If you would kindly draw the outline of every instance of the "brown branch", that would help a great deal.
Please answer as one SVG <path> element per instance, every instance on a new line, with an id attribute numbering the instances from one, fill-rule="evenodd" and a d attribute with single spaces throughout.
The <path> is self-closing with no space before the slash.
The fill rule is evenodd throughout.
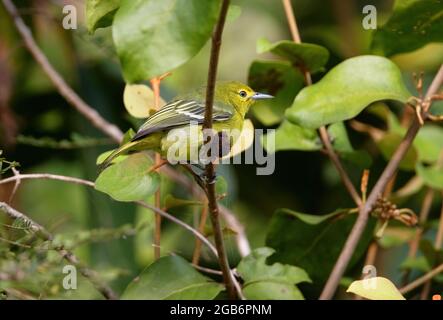
<path id="1" fill-rule="evenodd" d="M 100 116 L 98 112 L 92 108 L 77 95 L 67 84 L 61 76 L 53 67 L 50 63 L 47 58 L 37 45 L 32 35 L 31 31 L 26 25 L 20 16 L 13 2 L 9 0 L 2 0 L 4 6 L 11 17 L 27 48 L 53 83 L 62 96 L 79 112 L 83 115 L 97 128 L 108 135 L 117 142 L 120 142 L 123 135 L 117 126 L 110 123 Z"/>
<path id="2" fill-rule="evenodd" d="M 400 289 L 400 293 L 405 294 L 411 291 L 430 280 L 434 277 L 438 275 L 443 272 L 443 264 L 441 264 L 423 276 L 417 279 L 406 286 Z"/>
<path id="3" fill-rule="evenodd" d="M 96 272 L 89 268 L 83 265 L 75 255 L 71 251 L 67 250 L 62 247 L 53 247 L 65 260 L 79 268 L 82 275 L 90 281 L 103 296 L 107 299 L 118 299 L 117 294 L 105 283 L 101 280 Z M 53 235 L 47 231 L 44 227 L 34 221 L 24 214 L 18 211 L 7 204 L 3 202 L 0 202 L 0 210 L 6 213 L 11 219 L 16 220 L 23 220 L 28 224 L 30 229 L 34 231 L 40 238 L 46 241 L 53 241 Z"/>
<path id="4" fill-rule="evenodd" d="M 206 190 L 208 201 L 208 207 L 212 223 L 216 247 L 217 249 L 220 267 L 223 273 L 223 278 L 229 298 L 233 299 L 237 298 L 236 290 L 234 284 L 234 280 L 231 273 L 224 243 L 222 230 L 219 217 L 219 212 L 215 188 L 215 165 L 211 162 L 205 166 L 206 186 Z M 212 40 L 210 58 L 206 91 L 205 112 L 203 130 L 212 130 L 212 124 L 214 95 L 217 70 L 223 30 L 229 5 L 230 0 L 223 0 L 217 22 L 212 35 Z M 209 136 L 205 143 L 209 143 L 211 138 Z"/>
<path id="5" fill-rule="evenodd" d="M 25 25 L 23 21 L 17 13 L 17 9 L 10 0 L 2 0 L 4 5 L 14 21 L 16 27 L 19 31 L 27 48 L 32 54 L 36 60 L 41 66 L 43 70 L 54 83 L 59 92 L 75 109 L 92 123 L 96 127 L 115 141 L 120 144 L 123 134 L 119 129 L 102 118 L 92 107 L 85 103 L 61 77 L 47 59 L 37 45 L 32 36 L 30 29 Z M 231 228 L 237 232 L 236 241 L 241 256 L 247 256 L 250 252 L 250 246 L 242 225 L 230 210 L 220 205 L 220 211 L 223 217 Z M 165 166 L 162 170 L 169 178 L 182 185 L 187 187 L 189 179 L 184 175 Z"/>
<path id="6" fill-rule="evenodd" d="M 343 183 L 354 201 L 359 207 L 362 202 L 361 198 L 358 193 L 344 168 L 338 156 L 335 152 L 330 141 L 328 133 L 326 128 L 323 125 L 318 131 L 320 138 L 326 150 L 328 156 L 336 168 L 341 178 Z M 296 43 L 301 43 L 301 39 L 297 25 L 290 0 L 282 0 L 287 19 L 293 40 Z M 308 70 L 302 69 L 301 70 L 304 76 L 306 85 L 308 86 L 312 84 L 311 76 Z"/>
<path id="7" fill-rule="evenodd" d="M 386 186 L 397 170 L 398 166 L 410 147 L 421 126 L 415 117 L 404 138 L 397 148 L 383 172 L 376 183 L 364 205 L 360 208 L 358 217 L 351 231 L 336 263 L 319 299 L 328 300 L 332 298 L 338 285 L 340 280 L 344 273 L 366 226 L 371 211 L 378 198 L 383 192 Z M 438 91 L 443 82 L 443 64 L 436 75 L 427 92 L 424 102 Z M 429 107 L 429 103 L 423 108 L 426 113 Z"/>
<path id="8" fill-rule="evenodd" d="M 48 174 L 25 174 L 15 175 L 6 179 L 0 180 L 0 185 L 19 180 L 42 179 L 62 181 L 75 184 L 83 185 L 94 188 L 95 186 L 94 182 L 78 178 L 75 178 L 67 176 Z M 214 246 L 204 236 L 195 229 L 190 226 L 182 221 L 162 210 L 144 202 L 139 201 L 134 203 L 136 203 L 159 214 L 165 218 L 179 225 L 192 233 L 208 246 L 217 258 L 217 252 Z"/>
<path id="9" fill-rule="evenodd" d="M 237 296 L 230 270 L 229 264 L 224 243 L 222 230 L 219 217 L 219 212 L 215 188 L 215 165 L 211 162 L 205 166 L 206 187 L 208 202 L 208 207 L 213 227 L 214 236 L 219 259 L 219 263 L 223 274 L 223 278 L 229 298 L 235 299 Z M 220 11 L 218 20 L 213 32 L 207 84 L 206 90 L 205 113 L 203 127 L 204 130 L 212 130 L 213 104 L 216 78 L 222 35 L 230 0 L 223 0 Z M 204 143 L 209 143 L 209 139 Z"/>

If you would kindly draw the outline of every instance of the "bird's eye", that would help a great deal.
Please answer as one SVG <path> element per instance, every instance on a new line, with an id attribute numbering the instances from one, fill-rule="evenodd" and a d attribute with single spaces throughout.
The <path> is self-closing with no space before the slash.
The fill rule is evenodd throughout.
<path id="1" fill-rule="evenodd" d="M 244 97 L 248 96 L 247 95 L 246 91 L 242 90 L 239 92 L 239 95 L 244 98 Z"/>

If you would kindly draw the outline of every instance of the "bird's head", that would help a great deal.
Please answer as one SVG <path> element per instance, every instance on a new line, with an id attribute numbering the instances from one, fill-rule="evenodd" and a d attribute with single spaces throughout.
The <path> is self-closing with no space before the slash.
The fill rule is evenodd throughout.
<path id="1" fill-rule="evenodd" d="M 248 86 L 240 82 L 236 81 L 231 81 L 227 82 L 219 82 L 216 84 L 215 91 L 216 99 L 224 101 L 228 100 L 237 110 L 244 115 L 255 101 L 263 99 L 269 99 L 274 97 L 272 95 L 257 92 Z"/>

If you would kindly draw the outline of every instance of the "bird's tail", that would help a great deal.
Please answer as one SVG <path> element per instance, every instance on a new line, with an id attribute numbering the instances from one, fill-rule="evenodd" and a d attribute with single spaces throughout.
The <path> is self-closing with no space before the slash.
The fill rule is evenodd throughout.
<path id="1" fill-rule="evenodd" d="M 115 158 L 130 151 L 141 141 L 138 140 L 126 143 L 121 146 L 113 151 L 103 162 L 99 164 L 99 172 L 100 172 L 107 168 L 112 162 Z"/>

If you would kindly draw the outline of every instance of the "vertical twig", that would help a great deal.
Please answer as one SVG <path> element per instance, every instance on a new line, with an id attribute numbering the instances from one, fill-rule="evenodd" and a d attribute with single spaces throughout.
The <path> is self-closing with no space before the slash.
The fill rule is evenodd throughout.
<path id="1" fill-rule="evenodd" d="M 203 201 L 203 204 L 201 209 L 201 213 L 199 225 L 198 229 L 200 233 L 204 234 L 204 231 L 206 223 L 208 211 L 208 205 L 207 201 Z M 200 239 L 196 238 L 195 243 L 195 247 L 193 255 L 192 263 L 195 265 L 199 264 L 202 243 L 201 243 Z"/>
<path id="2" fill-rule="evenodd" d="M 156 260 L 160 258 L 161 254 L 161 217 L 158 213 L 154 213 L 155 217 L 154 236 L 154 259 Z M 160 85 L 161 81 L 167 74 L 162 76 L 151 79 L 151 84 L 153 89 L 154 95 L 154 106 L 155 110 L 158 110 L 160 106 Z M 154 206 L 161 209 L 161 184 L 155 194 Z M 162 162 L 160 154 L 156 152 L 155 157 L 155 166 L 159 166 Z"/>
<path id="3" fill-rule="evenodd" d="M 209 211 L 212 223 L 219 262 L 223 274 L 223 278 L 228 295 L 231 299 L 235 299 L 237 296 L 232 277 L 224 244 L 222 229 L 220 224 L 219 213 L 215 189 L 215 171 L 214 164 L 211 162 L 205 166 L 206 185 Z M 223 0 L 220 11 L 219 17 L 212 36 L 212 42 L 206 91 L 205 114 L 203 126 L 203 130 L 212 130 L 212 124 L 214 93 L 216 78 L 222 35 L 230 0 Z M 210 136 L 205 143 L 209 143 Z"/>
<path id="4" fill-rule="evenodd" d="M 365 204 L 360 207 L 359 214 L 346 242 L 321 294 L 320 299 L 324 300 L 328 300 L 332 298 L 335 292 L 340 280 L 344 273 L 360 239 L 364 231 L 371 211 L 378 198 L 382 193 L 389 181 L 395 173 L 401 161 L 405 156 L 411 145 L 421 126 L 417 118 L 415 117 L 404 138 L 395 151 L 390 160 L 371 192 Z M 443 65 L 441 65 L 429 88 L 425 97 L 424 103 L 428 103 L 428 99 L 438 91 L 443 82 Z M 424 111 L 427 112 L 430 105 L 427 104 Z"/>
<path id="5" fill-rule="evenodd" d="M 442 203 L 440 216 L 438 229 L 435 240 L 434 245 L 435 250 L 440 250 L 442 246 L 443 238 L 443 191 L 442 193 Z M 430 278 L 429 280 L 425 282 L 420 298 L 425 301 L 429 295 L 431 287 L 432 282 Z M 435 266 L 430 266 L 433 267 Z"/>
<path id="6" fill-rule="evenodd" d="M 319 135 L 322 142 L 330 159 L 333 163 L 337 170 L 345 186 L 355 203 L 359 206 L 361 205 L 361 199 L 353 184 L 343 166 L 339 158 L 335 152 L 330 141 L 328 133 L 324 126 L 319 129 Z M 294 42 L 301 43 L 301 38 L 298 29 L 296 21 L 290 0 L 282 0 L 292 37 Z M 301 70 L 304 76 L 306 85 L 308 86 L 312 84 L 311 76 L 308 70 Z"/>

